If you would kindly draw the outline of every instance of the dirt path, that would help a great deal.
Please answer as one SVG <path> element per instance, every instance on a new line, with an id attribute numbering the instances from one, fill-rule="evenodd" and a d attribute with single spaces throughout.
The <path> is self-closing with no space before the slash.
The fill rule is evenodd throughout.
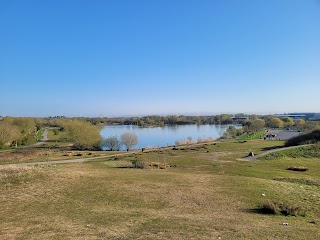
<path id="1" fill-rule="evenodd" d="M 82 158 L 63 160 L 50 161 L 40 162 L 20 163 L 14 164 L 1 164 L 0 166 L 12 166 L 16 167 L 23 166 L 47 165 L 52 164 L 58 164 L 77 163 L 81 163 L 86 162 L 92 160 L 108 158 L 116 157 L 120 156 L 124 156 L 141 152 L 140 150 L 136 150 L 134 151 L 127 152 L 116 154 L 103 156 L 95 157 Z M 254 161 L 258 158 L 265 156 L 271 153 L 282 151 L 286 150 L 291 149 L 308 146 L 309 144 L 307 145 L 303 145 L 288 147 L 286 147 L 275 149 L 270 150 L 265 152 L 258 155 L 247 157 L 238 160 L 250 161 Z M 47 129 L 46 129 L 43 135 L 43 139 L 41 141 L 35 144 L 40 144 L 44 142 L 48 141 L 47 133 L 48 133 Z M 153 151 L 157 149 L 147 149 L 149 150 L 145 150 L 145 152 Z M 35 146 L 33 145 L 31 146 L 27 146 L 30 147 Z M 162 148 L 165 149 L 167 148 Z"/>
<path id="2" fill-rule="evenodd" d="M 286 150 L 291 149 L 302 147 L 308 146 L 312 144 L 306 144 L 308 145 L 303 145 L 287 147 L 280 148 L 269 150 L 258 155 L 253 156 L 249 156 L 242 159 L 241 160 L 251 161 L 256 160 L 256 159 L 267 155 L 271 153 L 282 151 Z"/>
<path id="3" fill-rule="evenodd" d="M 131 150 L 133 151 L 119 153 L 117 154 L 108 155 L 96 157 L 80 158 L 64 160 L 58 160 L 39 162 L 35 162 L 11 164 L 1 164 L 0 166 L 15 166 L 13 167 L 26 166 L 44 165 L 55 164 L 59 164 L 76 163 L 80 163 L 87 162 L 91 160 L 102 159 L 115 157 L 122 156 L 130 155 L 132 154 L 141 153 L 141 150 Z M 144 150 L 144 153 L 155 151 L 170 149 L 173 147 L 164 147 L 162 148 L 153 148 Z"/>
<path id="4" fill-rule="evenodd" d="M 8 164 L 1 164 L 0 166 L 11 166 L 15 167 L 28 166 L 42 165 L 57 164 L 76 163 L 81 163 L 86 162 L 92 160 L 108 158 L 120 156 L 131 155 L 129 154 L 137 153 L 135 152 L 125 152 L 127 153 L 122 153 L 110 155 L 95 157 L 82 158 L 63 160 L 50 161 L 40 162 L 32 162 L 26 163 Z"/>
<path id="5" fill-rule="evenodd" d="M 25 148 L 31 147 L 43 144 L 43 143 L 48 141 L 49 140 L 48 135 L 48 130 L 46 127 L 43 133 L 42 139 L 38 142 L 30 146 L 26 146 Z"/>

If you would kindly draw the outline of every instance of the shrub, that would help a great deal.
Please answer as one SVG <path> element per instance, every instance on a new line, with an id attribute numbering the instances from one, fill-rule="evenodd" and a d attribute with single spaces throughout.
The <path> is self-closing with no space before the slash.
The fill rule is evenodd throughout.
<path id="1" fill-rule="evenodd" d="M 53 130 L 54 135 L 58 135 L 60 133 L 59 129 L 56 128 L 54 129 Z"/>
<path id="2" fill-rule="evenodd" d="M 183 139 L 175 141 L 175 145 L 177 146 L 184 145 L 189 145 L 197 143 L 191 139 L 193 138 L 189 137 L 187 139 Z"/>
<path id="3" fill-rule="evenodd" d="M 259 209 L 260 209 L 262 213 L 267 214 L 277 214 L 277 209 L 278 211 L 276 204 L 275 205 L 274 201 L 268 200 L 264 203 L 263 203 Z"/>
<path id="4" fill-rule="evenodd" d="M 214 138 L 210 137 L 206 137 L 208 138 L 199 138 L 197 139 L 197 143 L 206 143 L 214 141 Z"/>
<path id="5" fill-rule="evenodd" d="M 131 161 L 133 169 L 134 168 L 138 168 L 142 169 L 145 168 L 145 163 L 143 161 L 136 159 L 132 160 Z"/>

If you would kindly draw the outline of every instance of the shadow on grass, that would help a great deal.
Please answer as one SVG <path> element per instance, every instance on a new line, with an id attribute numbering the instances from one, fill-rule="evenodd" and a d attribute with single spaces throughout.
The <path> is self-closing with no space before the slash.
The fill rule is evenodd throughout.
<path id="1" fill-rule="evenodd" d="M 261 150 L 265 151 L 277 149 L 284 148 L 284 146 L 272 146 L 270 147 L 266 147 Z"/>
<path id="2" fill-rule="evenodd" d="M 268 215 L 274 215 L 276 214 L 272 211 L 268 211 L 260 207 L 256 208 L 250 209 L 245 209 L 242 211 L 249 213 L 255 214 Z"/>

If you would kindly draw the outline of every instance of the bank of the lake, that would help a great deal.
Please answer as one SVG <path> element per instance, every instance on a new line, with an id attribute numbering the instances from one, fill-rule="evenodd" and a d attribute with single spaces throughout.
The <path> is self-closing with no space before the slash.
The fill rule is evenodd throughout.
<path id="1" fill-rule="evenodd" d="M 166 125 L 162 127 L 150 127 L 144 128 L 134 125 L 108 125 L 103 127 L 100 134 L 104 138 L 111 136 L 116 136 L 120 137 L 124 132 L 133 132 L 138 136 L 139 142 L 134 148 L 162 147 L 171 146 L 175 145 L 176 141 L 190 139 L 190 137 L 193 141 L 197 141 L 200 137 L 201 139 L 210 138 L 217 139 L 223 134 L 230 125 Z M 239 125 L 233 125 L 237 127 Z"/>

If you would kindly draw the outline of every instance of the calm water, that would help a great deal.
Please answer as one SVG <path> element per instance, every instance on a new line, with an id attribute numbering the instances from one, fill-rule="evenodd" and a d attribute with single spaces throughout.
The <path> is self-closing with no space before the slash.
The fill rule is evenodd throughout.
<path id="1" fill-rule="evenodd" d="M 214 138 L 219 138 L 226 130 L 230 125 L 195 125 L 169 126 L 159 127 L 141 128 L 137 126 L 129 125 L 114 125 L 110 126 L 106 126 L 101 130 L 101 134 L 104 139 L 110 136 L 116 136 L 120 137 L 124 132 L 134 132 L 138 136 L 139 142 L 134 148 L 161 147 L 169 146 L 173 146 L 177 140 L 184 140 L 190 137 L 195 141 L 199 138 L 205 138 L 209 137 Z"/>

